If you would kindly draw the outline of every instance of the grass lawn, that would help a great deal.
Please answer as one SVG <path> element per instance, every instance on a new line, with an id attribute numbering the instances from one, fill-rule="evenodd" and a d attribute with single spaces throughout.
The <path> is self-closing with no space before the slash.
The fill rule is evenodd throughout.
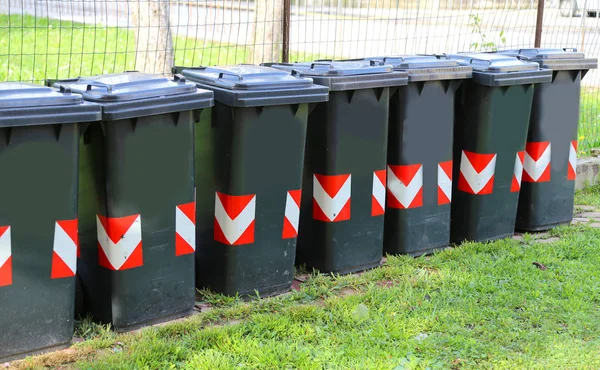
<path id="1" fill-rule="evenodd" d="M 0 15 L 0 81 L 30 81 L 41 82 L 48 78 L 65 78 L 119 72 L 135 69 L 135 39 L 133 31 L 126 28 L 108 27 L 39 18 L 31 16 L 9 15 Z M 213 43 L 186 37 L 174 37 L 175 65 L 192 66 L 245 63 L 250 49 L 241 46 Z M 298 60 L 300 56 L 318 60 L 318 56 L 302 55 L 292 52 L 289 60 Z"/>
<path id="2" fill-rule="evenodd" d="M 600 89 L 596 89 L 594 90 L 583 90 L 581 96 L 579 131 L 579 149 L 583 155 L 588 155 L 591 148 L 600 148 Z"/>
<path id="3" fill-rule="evenodd" d="M 507 239 L 487 244 L 470 243 L 424 258 L 388 257 L 386 265 L 359 275 L 335 276 L 312 275 L 297 291 L 279 297 L 244 301 L 203 292 L 210 309 L 183 320 L 160 327 L 147 328 L 138 333 L 116 334 L 87 320 L 79 323 L 77 336 L 87 339 L 62 352 L 33 358 L 13 365 L 18 368 L 49 366 L 88 369 L 238 369 L 472 369 L 487 368 L 592 369 L 600 366 L 600 230 L 582 224 L 560 227 L 545 235 L 524 235 L 522 240 Z M 600 186 L 577 194 L 578 203 L 600 206 Z M 538 269 L 532 262 L 544 264 L 548 270 Z"/>

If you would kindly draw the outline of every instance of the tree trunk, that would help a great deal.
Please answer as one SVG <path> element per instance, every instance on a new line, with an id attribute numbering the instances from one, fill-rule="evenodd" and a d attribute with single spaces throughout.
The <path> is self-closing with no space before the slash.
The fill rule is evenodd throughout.
<path id="1" fill-rule="evenodd" d="M 158 74 L 169 74 L 174 61 L 174 54 L 172 36 L 170 27 L 169 10 L 169 0 L 137 0 L 133 2 L 131 15 L 132 23 L 134 27 L 136 46 L 136 60 L 135 67 L 137 71 Z"/>
<path id="2" fill-rule="evenodd" d="M 249 42 L 252 46 L 248 59 L 248 63 L 258 64 L 265 62 L 278 62 L 282 60 L 283 26 L 283 0 L 255 0 L 254 21 L 252 24 L 252 30 Z"/>

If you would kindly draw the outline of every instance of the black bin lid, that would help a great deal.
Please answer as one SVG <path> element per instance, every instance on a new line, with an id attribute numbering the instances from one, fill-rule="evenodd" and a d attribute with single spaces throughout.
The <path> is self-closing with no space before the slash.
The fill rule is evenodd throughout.
<path id="1" fill-rule="evenodd" d="M 95 104 L 85 102 L 80 94 L 74 94 L 68 89 L 57 89 L 29 83 L 11 82 L 2 82 L 0 86 L 0 127 L 24 126 L 96 121 L 100 119 L 101 107 Z"/>
<path id="2" fill-rule="evenodd" d="M 458 61 L 462 65 L 470 65 L 473 69 L 473 81 L 482 85 L 489 86 L 505 86 L 538 83 L 550 82 L 552 77 L 551 71 L 546 69 L 541 69 L 537 63 L 523 61 L 511 56 L 494 53 L 458 53 L 456 54 L 446 54 L 450 57 Z"/>
<path id="3" fill-rule="evenodd" d="M 328 89 L 314 84 L 311 78 L 300 77 L 297 73 L 292 74 L 278 69 L 254 65 L 236 65 L 232 66 L 206 67 L 194 67 L 190 68 L 180 67 L 174 67 L 174 71 L 179 69 L 186 78 L 194 82 L 200 87 L 214 91 L 216 100 L 228 105 L 236 107 L 246 107 L 324 102 L 328 100 Z"/>
<path id="4" fill-rule="evenodd" d="M 472 68 L 469 66 L 460 65 L 458 61 L 451 58 L 445 55 L 399 55 L 397 56 L 384 56 L 364 58 L 363 61 L 376 61 L 382 64 L 391 65 L 395 71 L 406 71 L 408 74 L 408 82 L 441 80 L 462 79 L 472 78 Z"/>
<path id="5" fill-rule="evenodd" d="M 206 108 L 213 105 L 213 92 L 205 90 L 198 90 L 194 83 L 187 82 L 183 76 L 177 75 L 171 79 L 163 76 L 134 72 L 124 72 L 126 73 L 104 75 L 57 81 L 53 86 L 66 88 L 82 94 L 85 100 L 100 103 L 103 108 L 103 120 L 115 120 Z"/>
<path id="6" fill-rule="evenodd" d="M 578 51 L 574 48 L 571 49 L 567 48 L 558 49 L 542 48 L 527 48 L 523 49 L 517 49 L 497 51 L 500 54 L 513 56 L 525 61 L 529 61 L 539 63 L 540 67 L 555 70 L 584 70 L 595 69 L 599 66 L 597 58 L 586 58 L 584 53 Z"/>
<path id="7" fill-rule="evenodd" d="M 366 63 L 363 61 L 352 60 L 350 61 L 326 61 L 291 63 L 265 63 L 262 65 L 268 65 L 278 69 L 289 71 L 299 75 L 312 78 L 317 84 L 326 86 L 332 91 L 355 90 L 360 89 L 402 86 L 408 84 L 408 77 L 406 72 L 394 72 L 392 66 L 379 63 L 375 61 L 370 61 Z"/>

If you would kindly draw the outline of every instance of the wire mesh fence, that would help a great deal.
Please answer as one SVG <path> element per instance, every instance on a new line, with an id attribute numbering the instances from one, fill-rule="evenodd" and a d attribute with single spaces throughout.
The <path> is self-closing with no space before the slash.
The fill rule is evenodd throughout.
<path id="1" fill-rule="evenodd" d="M 348 58 L 388 54 L 438 53 L 459 51 L 530 47 L 534 44 L 537 2 L 532 0 L 289 0 L 289 40 L 283 38 L 285 0 L 241 0 L 219 1 L 195 0 L 1 0 L 0 5 L 0 81 L 23 81 L 40 82 L 47 78 L 63 78 L 135 70 L 153 73 L 168 73 L 172 64 L 188 66 L 281 61 L 284 42 L 289 42 L 289 60 L 294 61 L 312 60 L 320 58 Z M 599 1 L 583 0 L 550 0 L 545 3 L 541 47 L 565 47 L 576 48 L 593 57 L 600 56 L 600 11 Z M 584 78 L 581 103 L 580 148 L 584 151 L 600 146 L 600 73 L 592 71 Z"/>

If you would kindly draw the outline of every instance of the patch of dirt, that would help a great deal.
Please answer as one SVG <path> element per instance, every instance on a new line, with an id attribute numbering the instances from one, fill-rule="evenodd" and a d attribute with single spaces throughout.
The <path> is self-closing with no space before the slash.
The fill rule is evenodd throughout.
<path id="1" fill-rule="evenodd" d="M 550 237 L 546 239 L 543 239 L 535 240 L 539 243 L 551 243 L 556 242 L 560 240 L 560 238 L 556 237 Z"/>
<path id="2" fill-rule="evenodd" d="M 58 351 L 33 357 L 23 360 L 14 361 L 10 363 L 3 364 L 2 368 L 19 370 L 23 369 L 40 368 L 66 368 L 66 366 L 84 358 L 94 351 L 88 348 L 69 348 Z"/>
<path id="3" fill-rule="evenodd" d="M 600 219 L 600 212 L 583 212 L 576 216 L 581 217 L 597 219 Z"/>
<path id="4" fill-rule="evenodd" d="M 194 310 L 198 312 L 207 312 L 213 309 L 213 307 L 210 303 L 204 302 L 196 302 L 196 303 L 194 306 Z"/>
<path id="5" fill-rule="evenodd" d="M 596 208 L 595 206 L 585 205 L 576 205 L 575 208 L 578 211 L 588 212 L 592 212 L 596 210 Z"/>
<path id="6" fill-rule="evenodd" d="M 383 281 L 380 281 L 375 284 L 380 287 L 387 288 L 391 287 L 395 285 L 395 282 L 391 280 L 387 280 Z"/>
<path id="7" fill-rule="evenodd" d="M 337 295 L 343 297 L 351 295 L 354 295 L 359 293 L 359 291 L 354 288 L 350 287 L 346 287 L 342 289 L 341 289 Z"/>
<path id="8" fill-rule="evenodd" d="M 574 217 L 572 221 L 572 224 L 577 224 L 586 223 L 590 220 L 589 219 L 581 217 Z"/>

